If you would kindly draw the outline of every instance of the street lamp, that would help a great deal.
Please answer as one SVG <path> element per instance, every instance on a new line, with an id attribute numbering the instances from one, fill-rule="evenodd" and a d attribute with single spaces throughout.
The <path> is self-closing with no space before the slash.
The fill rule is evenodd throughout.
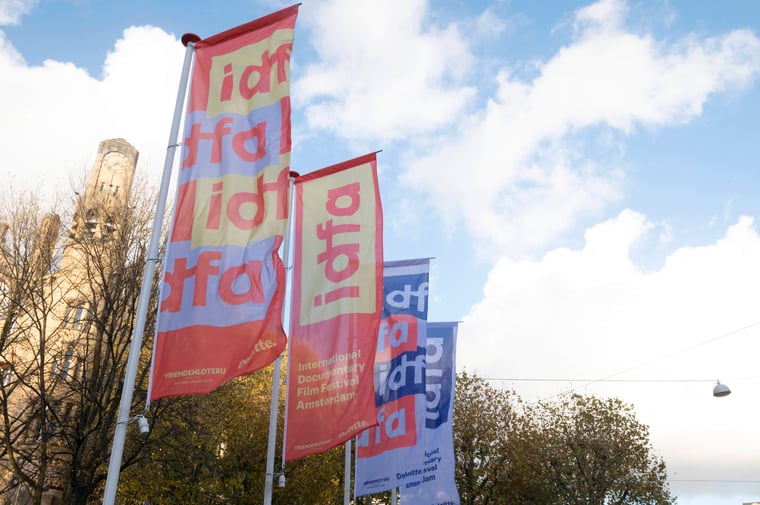
<path id="1" fill-rule="evenodd" d="M 713 396 L 718 397 L 723 397 L 729 395 L 731 392 L 729 388 L 725 384 L 721 384 L 719 380 L 718 380 L 716 385 L 714 386 L 713 391 Z"/>

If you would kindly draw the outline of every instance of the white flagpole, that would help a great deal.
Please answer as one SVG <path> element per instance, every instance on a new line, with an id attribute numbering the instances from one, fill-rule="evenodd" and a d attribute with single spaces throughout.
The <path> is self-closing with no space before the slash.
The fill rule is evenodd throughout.
<path id="1" fill-rule="evenodd" d="M 125 376 L 114 435 L 102 505 L 114 505 L 118 483 L 127 427 L 129 420 L 131 406 L 147 312 L 149 305 L 152 283 L 156 265 L 161 228 L 164 217 L 168 190 L 177 142 L 182 112 L 195 43 L 201 39 L 195 34 L 186 34 L 181 38 L 186 49 L 174 114 L 157 203 L 152 232 L 147 252 L 146 264 L 144 272 L 132 339 L 126 367 Z"/>
<path id="2" fill-rule="evenodd" d="M 277 419 L 278 415 L 281 367 L 281 355 L 275 359 L 272 383 L 272 394 L 270 410 L 269 436 L 268 441 L 266 469 L 265 489 L 264 500 L 264 505 L 271 505 L 273 492 L 274 468 L 274 458 L 276 438 Z"/>
<path id="3" fill-rule="evenodd" d="M 276 441 L 276 435 L 279 401 L 281 368 L 282 354 L 275 359 L 272 383 L 272 395 L 270 409 L 269 436 L 268 440 L 264 498 L 264 505 L 271 505 L 272 501 L 274 476 L 274 461 Z M 289 185 L 290 203 L 289 208 L 288 223 L 285 235 L 283 261 L 286 268 L 286 272 L 289 272 L 290 250 L 290 244 L 292 232 L 292 218 L 294 210 L 294 201 L 293 194 L 294 180 L 292 171 L 289 180 Z M 285 307 L 283 304 L 283 311 L 282 316 L 283 322 L 283 326 L 289 328 L 288 318 L 285 313 Z M 286 273 L 286 289 L 291 274 Z M 284 470 L 284 447 L 283 449 L 283 472 Z M 287 396 L 286 398 L 286 410 L 287 408 Z"/>
<path id="4" fill-rule="evenodd" d="M 288 403 L 290 372 L 290 361 L 289 357 L 290 337 L 290 324 L 289 313 L 288 316 L 287 325 L 288 343 L 288 347 L 286 351 L 286 357 L 288 357 L 285 379 L 285 401 L 283 425 L 283 437 L 281 451 L 281 466 L 280 487 L 285 487 L 285 468 L 286 460 L 285 456 L 286 452 L 287 432 L 287 425 L 289 402 Z M 293 203 L 290 212 L 291 217 L 295 207 Z M 292 291 L 291 293 L 291 297 L 287 303 L 292 304 Z M 290 275 L 289 277 L 292 282 L 292 278 Z M 271 504 L 265 503 L 265 505 L 269 505 Z"/>
<path id="5" fill-rule="evenodd" d="M 345 443 L 345 462 L 344 475 L 345 473 L 344 482 L 344 505 L 350 505 L 351 477 L 351 453 L 352 441 L 350 437 Z"/>

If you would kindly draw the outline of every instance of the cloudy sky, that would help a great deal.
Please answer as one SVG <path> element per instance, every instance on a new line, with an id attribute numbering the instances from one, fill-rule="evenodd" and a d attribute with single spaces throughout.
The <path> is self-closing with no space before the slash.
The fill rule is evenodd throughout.
<path id="1" fill-rule="evenodd" d="M 731 505 L 760 499 L 760 255 L 760 5 L 757 1 L 661 0 L 539 1 L 305 0 L 300 8 L 292 65 L 293 169 L 304 173 L 378 149 L 385 220 L 386 259 L 433 257 L 430 320 L 461 320 L 457 368 L 479 373 L 533 401 L 568 390 L 619 397 L 634 404 L 640 420 L 650 426 L 652 443 L 668 465 L 671 489 L 685 505 Z M 64 194 L 89 169 L 101 140 L 121 136 L 140 150 L 139 172 L 158 182 L 163 164 L 184 50 L 178 38 L 189 31 L 205 37 L 291 4 L 277 1 L 229 0 L 171 2 L 82 0 L 0 0 L 0 191 L 35 191 L 42 199 Z M 716 379 L 732 387 L 732 395 L 717 400 L 710 395 Z"/>

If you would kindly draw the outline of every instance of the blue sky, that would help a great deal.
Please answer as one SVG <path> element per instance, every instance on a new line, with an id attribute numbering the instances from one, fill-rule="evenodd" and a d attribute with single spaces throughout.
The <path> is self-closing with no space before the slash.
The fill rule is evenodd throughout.
<path id="1" fill-rule="evenodd" d="M 684 505 L 720 505 L 760 499 L 760 452 L 757 353 L 760 349 L 760 240 L 756 222 L 760 214 L 760 3 L 750 0 L 717 3 L 708 0 L 492 1 L 401 1 L 305 0 L 300 8 L 292 65 L 293 169 L 304 173 L 378 149 L 385 220 L 386 259 L 433 257 L 430 320 L 461 320 L 458 365 L 513 388 L 531 402 L 573 388 L 591 394 L 614 395 L 635 404 L 640 420 L 650 426 L 654 448 L 667 460 L 673 492 Z M 101 140 L 122 136 L 140 151 L 139 171 L 154 181 L 160 176 L 184 49 L 177 39 L 187 31 L 206 37 L 290 4 L 274 1 L 109 2 L 90 0 L 0 0 L 0 173 L 5 189 L 32 189 L 47 198 L 62 194 L 87 171 Z M 711 380 L 727 382 L 735 393 L 721 400 L 710 397 Z M 624 382 L 587 382 L 609 376 Z"/>

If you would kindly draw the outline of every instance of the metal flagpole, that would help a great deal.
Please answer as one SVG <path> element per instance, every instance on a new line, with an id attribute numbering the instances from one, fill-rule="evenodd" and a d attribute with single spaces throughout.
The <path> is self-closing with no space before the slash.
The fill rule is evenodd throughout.
<path id="1" fill-rule="evenodd" d="M 280 377 L 281 373 L 281 364 L 282 356 L 280 355 L 275 359 L 272 383 L 272 394 L 270 412 L 269 435 L 267 453 L 264 505 L 271 505 L 272 501 L 274 473 L 274 459 L 278 410 L 279 406 Z"/>
<path id="2" fill-rule="evenodd" d="M 144 272 L 132 340 L 128 357 L 112 447 L 103 500 L 103 505 L 114 505 L 127 428 L 128 424 L 142 341 L 154 273 L 156 265 L 161 227 L 164 218 L 167 195 L 179 132 L 179 128 L 195 43 L 201 38 L 193 34 L 186 34 L 181 38 L 186 49 L 174 114 L 157 203 L 152 232 L 147 252 L 146 264 Z"/>
<path id="3" fill-rule="evenodd" d="M 351 477 L 351 453 L 352 441 L 350 437 L 345 443 L 345 462 L 344 475 L 345 473 L 344 482 L 344 505 L 350 505 Z"/>
<path id="4" fill-rule="evenodd" d="M 285 487 L 285 474 L 286 454 L 287 432 L 287 424 L 289 404 L 288 399 L 290 383 L 290 368 L 289 351 L 286 351 L 286 357 L 288 358 L 285 379 L 285 402 L 283 426 L 283 433 L 281 461 L 281 466 L 280 487 Z M 288 349 L 290 345 L 290 339 L 289 337 Z M 289 330 L 287 335 L 290 335 Z M 292 303 L 291 299 L 290 303 Z"/>
<path id="5" fill-rule="evenodd" d="M 280 383 L 282 354 L 275 359 L 272 383 L 272 395 L 270 409 L 269 433 L 267 451 L 265 486 L 264 499 L 264 505 L 271 505 L 272 501 L 274 476 L 274 461 L 276 441 L 276 433 L 279 403 Z M 294 208 L 294 200 L 293 196 L 294 178 L 299 174 L 290 171 L 289 186 L 290 201 L 288 218 L 289 218 L 284 243 L 284 249 L 283 260 L 287 271 L 291 270 L 288 265 L 290 260 L 290 244 L 292 232 L 292 219 Z M 287 318 L 285 312 L 285 307 L 283 304 L 283 326 L 288 325 Z M 288 278 L 290 278 L 290 273 L 286 277 L 286 289 L 288 284 Z M 284 470 L 284 448 L 283 450 L 283 472 Z M 287 407 L 287 396 L 286 398 L 286 409 Z"/>

